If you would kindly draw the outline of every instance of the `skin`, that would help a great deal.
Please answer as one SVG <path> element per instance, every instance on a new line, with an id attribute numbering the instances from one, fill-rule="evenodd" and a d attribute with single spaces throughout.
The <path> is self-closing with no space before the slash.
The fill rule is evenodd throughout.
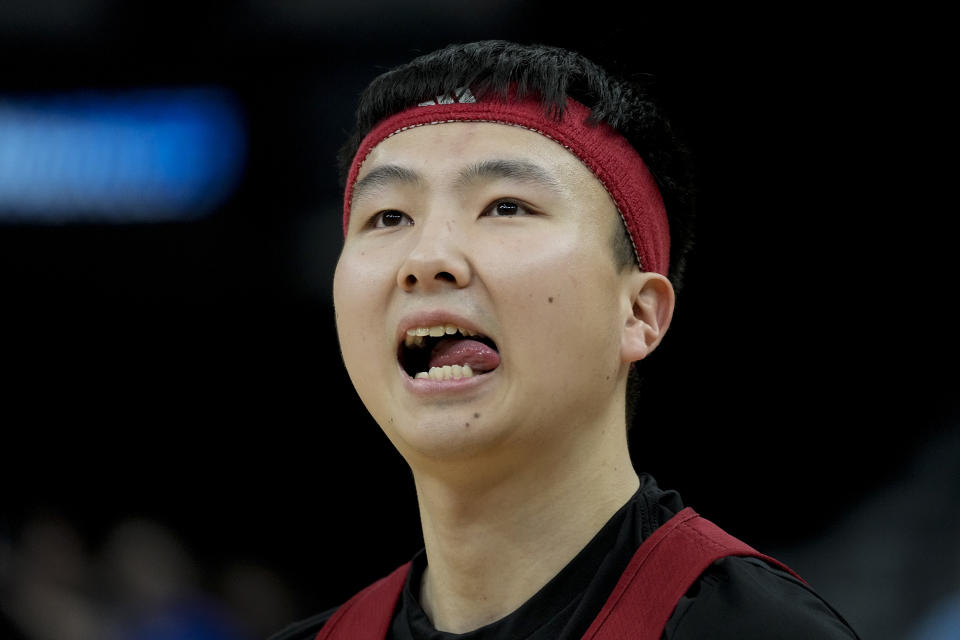
<path id="1" fill-rule="evenodd" d="M 364 404 L 413 470 L 428 561 L 419 601 L 437 629 L 461 633 L 495 621 L 519 607 L 568 563 L 639 486 L 629 457 L 624 418 L 625 385 L 630 363 L 646 357 L 660 342 L 673 314 L 673 290 L 665 276 L 615 267 L 610 242 L 619 219 L 612 200 L 590 171 L 575 157 L 550 139 L 523 128 L 491 123 L 452 123 L 414 128 L 386 139 L 365 158 L 355 189 L 347 235 L 333 284 L 341 351 L 349 374 Z M 501 365 L 483 376 L 441 383 L 410 379 L 397 364 L 398 343 L 409 326 L 432 326 L 444 320 L 482 333 L 496 343 Z"/>

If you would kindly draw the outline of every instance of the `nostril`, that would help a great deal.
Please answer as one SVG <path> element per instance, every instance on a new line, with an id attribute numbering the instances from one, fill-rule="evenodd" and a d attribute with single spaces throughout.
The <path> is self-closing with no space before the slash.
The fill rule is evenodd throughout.
<path id="1" fill-rule="evenodd" d="M 423 280 L 423 285 L 419 277 L 413 273 L 409 273 L 400 280 L 401 286 L 407 289 L 412 289 L 418 286 L 426 286 L 427 280 Z M 434 281 L 447 282 L 457 287 L 460 281 L 454 274 L 448 271 L 439 271 L 434 276 Z"/>

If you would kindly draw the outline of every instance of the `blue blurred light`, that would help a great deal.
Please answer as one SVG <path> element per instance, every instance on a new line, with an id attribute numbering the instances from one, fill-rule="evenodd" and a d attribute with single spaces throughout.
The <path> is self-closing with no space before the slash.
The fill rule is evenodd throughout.
<path id="1" fill-rule="evenodd" d="M 0 96 L 0 221 L 34 223 L 109 222 L 160 222 L 195 219 L 204 216 L 223 204 L 239 183 L 246 161 L 246 129 L 239 105 L 229 92 L 214 88 L 149 89 L 120 92 L 82 92 L 54 95 Z"/>

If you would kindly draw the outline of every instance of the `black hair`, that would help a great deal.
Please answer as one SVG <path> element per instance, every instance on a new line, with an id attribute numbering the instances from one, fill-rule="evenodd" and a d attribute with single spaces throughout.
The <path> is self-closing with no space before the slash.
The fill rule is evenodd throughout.
<path id="1" fill-rule="evenodd" d="M 537 96 L 548 115 L 559 119 L 563 114 L 567 96 L 573 98 L 590 109 L 589 122 L 606 122 L 628 140 L 645 161 L 660 189 L 669 219 L 671 242 L 669 277 L 676 292 L 681 289 L 689 252 L 693 243 L 693 223 L 695 194 L 691 154 L 674 129 L 654 95 L 653 76 L 639 74 L 629 79 L 615 76 L 577 52 L 562 48 L 537 44 L 526 45 L 498 39 L 462 44 L 454 44 L 416 58 L 376 77 L 361 94 L 357 110 L 355 129 L 338 154 L 341 184 L 345 186 L 347 173 L 362 140 L 379 121 L 427 99 L 468 87 L 479 101 L 486 95 L 506 96 L 513 88 L 519 97 Z M 637 263 L 626 228 L 622 224 L 612 243 L 615 261 L 619 268 Z M 633 366 L 628 384 L 627 425 L 632 424 L 639 381 L 638 366 Z"/>

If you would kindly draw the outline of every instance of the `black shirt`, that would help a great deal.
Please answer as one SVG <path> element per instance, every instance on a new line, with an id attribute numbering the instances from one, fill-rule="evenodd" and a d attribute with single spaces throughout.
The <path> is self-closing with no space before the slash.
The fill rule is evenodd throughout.
<path id="1" fill-rule="evenodd" d="M 650 534 L 684 507 L 677 492 L 661 490 L 651 476 L 643 474 L 639 489 L 562 571 L 518 609 L 498 621 L 462 635 L 436 631 L 418 603 L 419 584 L 427 562 L 423 549 L 415 556 L 389 631 L 388 640 L 573 640 L 581 638 L 603 606 L 638 547 Z M 806 585 L 789 574 L 755 558 L 727 557 L 711 565 L 678 603 L 664 631 L 663 640 L 715 640 L 858 638 L 838 613 Z M 286 628 L 270 640 L 311 640 L 333 612 L 332 610 Z"/>

